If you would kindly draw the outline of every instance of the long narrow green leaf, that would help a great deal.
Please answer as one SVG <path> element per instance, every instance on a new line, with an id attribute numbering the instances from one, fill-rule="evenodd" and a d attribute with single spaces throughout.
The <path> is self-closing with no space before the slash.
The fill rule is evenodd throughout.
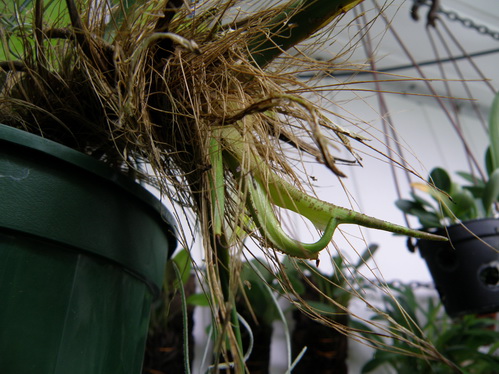
<path id="1" fill-rule="evenodd" d="M 276 16 L 271 24 L 275 25 L 264 32 L 251 43 L 249 47 L 251 55 L 258 66 L 263 67 L 268 64 L 283 52 L 303 41 L 328 24 L 336 17 L 346 12 L 364 0 L 293 0 L 289 4 L 285 11 Z"/>
<path id="2" fill-rule="evenodd" d="M 212 169 L 209 181 L 210 185 L 212 202 L 212 209 L 213 231 L 215 235 L 221 235 L 223 228 L 223 221 L 225 205 L 225 190 L 224 192 L 225 184 L 222 153 L 221 146 L 218 139 L 212 138 L 210 141 L 210 157 Z"/>
<path id="3" fill-rule="evenodd" d="M 490 176 L 489 180 L 486 184 L 484 189 L 482 198 L 483 204 L 485 210 L 486 216 L 490 216 L 492 214 L 493 204 L 498 201 L 499 193 L 499 169 L 496 169 Z"/>
<path id="4" fill-rule="evenodd" d="M 22 60 L 29 49 L 29 43 L 33 43 L 32 32 L 35 0 L 0 0 L 0 61 Z M 65 2 L 58 0 L 45 0 L 43 4 L 44 9 L 43 14 L 43 19 L 44 27 L 51 28 L 55 22 L 64 24 L 64 21 L 69 18 L 67 14 Z"/>
<path id="5" fill-rule="evenodd" d="M 181 284 L 178 284 L 178 287 L 181 287 L 186 284 L 191 275 L 192 266 L 192 262 L 189 254 L 186 249 L 182 249 L 182 250 L 178 252 L 172 260 L 174 261 L 176 265 L 179 269 L 181 273 Z"/>
<path id="6" fill-rule="evenodd" d="M 112 14 L 111 21 L 107 24 L 104 35 L 104 41 L 111 42 L 116 33 L 127 20 L 127 16 L 131 9 L 138 2 L 135 0 L 115 0 L 111 2 Z"/>
<path id="7" fill-rule="evenodd" d="M 183 346 L 184 360 L 184 371 L 186 374 L 190 374 L 189 348 L 188 340 L 189 338 L 188 326 L 187 305 L 185 292 L 183 286 L 179 287 L 180 292 L 182 309 L 183 321 L 183 338 L 184 342 Z M 173 261 L 173 268 L 175 272 L 176 276 L 178 282 L 182 282 L 182 276 L 177 264 Z"/>
<path id="8" fill-rule="evenodd" d="M 456 174 L 468 182 L 473 184 L 474 185 L 479 186 L 483 186 L 484 185 L 484 181 L 475 175 L 472 174 L 467 172 L 461 171 L 457 171 Z"/>
<path id="9" fill-rule="evenodd" d="M 433 183 L 437 188 L 447 193 L 450 193 L 451 191 L 452 182 L 450 177 L 448 173 L 442 168 L 436 167 L 430 173 L 429 179 L 429 183 Z"/>
<path id="10" fill-rule="evenodd" d="M 489 130 L 490 146 L 490 150 L 492 162 L 492 168 L 491 172 L 499 168 L 499 92 L 495 97 L 493 101 L 489 115 Z"/>
<path id="11" fill-rule="evenodd" d="M 292 355 L 290 330 L 286 318 L 274 291 L 266 282 L 261 282 L 264 289 L 268 294 L 269 298 L 271 299 L 276 311 L 279 318 L 283 325 L 284 329 L 286 347 L 287 355 L 288 366 L 290 371 L 293 364 L 292 361 Z M 260 279 L 265 279 L 265 278 L 262 272 L 263 268 L 259 268 L 253 263 L 248 263 L 248 265 Z"/>
<path id="12" fill-rule="evenodd" d="M 371 244 L 362 252 L 358 261 L 354 267 L 354 269 L 358 270 L 360 268 L 368 261 L 373 257 L 375 253 L 379 248 L 380 247 L 376 244 Z"/>

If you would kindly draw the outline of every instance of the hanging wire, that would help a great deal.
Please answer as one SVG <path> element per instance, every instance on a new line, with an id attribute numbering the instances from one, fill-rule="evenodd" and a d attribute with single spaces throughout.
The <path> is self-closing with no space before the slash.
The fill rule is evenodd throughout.
<path id="1" fill-rule="evenodd" d="M 446 96 L 450 98 L 450 104 L 455 114 L 455 128 L 463 131 L 458 113 L 459 108 L 452 94 L 447 78 L 446 69 L 442 66 L 444 61 L 451 63 L 469 99 L 473 98 L 469 85 L 464 75 L 461 67 L 453 56 L 449 44 L 437 25 L 437 20 L 439 25 L 443 26 L 447 36 L 450 37 L 452 43 L 458 47 L 475 71 L 495 94 L 495 91 L 489 81 L 484 75 L 479 67 L 474 63 L 473 59 L 466 51 L 444 22 L 439 18 L 435 18 L 434 22 L 431 27 L 427 27 L 427 33 L 430 44 L 436 59 L 439 70 L 447 93 Z M 491 33 L 485 26 L 478 26 L 471 20 L 459 16 L 454 12 L 449 12 L 442 9 L 439 5 L 437 1 L 433 1 L 431 12 L 444 14 L 451 20 L 457 20 L 462 22 L 466 27 L 474 29 L 480 29 L 482 34 L 486 32 Z M 487 131 L 487 125 L 486 120 L 475 102 L 471 101 L 472 107 L 484 131 Z M 477 171 L 482 179 L 485 179 L 484 171 L 477 163 L 473 163 L 471 157 L 467 157 L 471 174 Z M 439 54 L 439 50 L 432 35 L 434 31 L 446 53 L 450 57 L 442 58 Z M 424 3 L 424 5 L 429 5 L 430 1 L 425 1 L 415 0 L 415 4 Z"/>
<path id="2" fill-rule="evenodd" d="M 446 33 L 448 37 L 450 37 L 453 43 L 461 52 L 464 59 L 465 57 L 475 70 L 475 71 L 490 89 L 494 95 L 497 91 L 491 84 L 489 79 L 487 79 L 479 67 L 478 67 L 473 59 L 477 55 L 473 54 L 468 54 L 465 49 L 459 41 L 449 29 L 445 22 L 440 22 L 439 26 L 440 24 L 444 28 Z M 499 52 L 499 49 L 494 51 L 494 53 Z"/>
<path id="3" fill-rule="evenodd" d="M 469 82 L 465 78 L 465 76 L 461 67 L 454 58 L 450 58 L 450 62 L 451 62 L 457 74 L 468 97 L 473 97 L 471 90 L 469 86 Z M 487 127 L 487 119 L 485 119 L 476 102 L 472 101 L 471 105 L 475 113 L 481 124 L 484 131 L 486 131 Z M 452 56 L 449 45 L 439 28 L 435 28 L 434 30 L 444 48 L 445 48 L 447 55 Z"/>
<path id="4" fill-rule="evenodd" d="M 438 68 L 442 82 L 444 86 L 445 94 L 448 97 L 449 105 L 451 109 L 450 113 L 454 115 L 453 117 L 453 121 L 455 124 L 455 128 L 460 130 L 458 131 L 463 134 L 463 129 L 459 114 L 459 107 L 453 94 L 451 88 L 449 84 L 448 75 L 445 68 L 444 68 L 443 64 L 437 64 Z M 432 28 L 428 28 L 427 33 L 428 39 L 433 53 L 439 60 L 439 50 L 434 39 L 432 35 Z M 468 156 L 467 158 L 468 166 L 469 170 L 474 170 L 473 165 Z M 454 67 L 457 73 L 460 71 L 458 66 L 455 63 Z M 478 170 L 483 179 L 484 176 L 480 168 Z M 444 40 L 441 41 L 444 46 L 447 46 Z M 472 95 L 468 95 L 468 98 L 472 98 Z"/>
<path id="5" fill-rule="evenodd" d="M 443 100 L 436 90 L 433 83 L 427 78 L 422 69 L 422 65 L 415 60 L 410 51 L 398 34 L 393 28 L 391 23 L 382 12 L 376 0 L 372 0 L 374 5 L 380 14 L 390 32 L 411 64 L 406 66 L 415 69 L 422 79 L 456 132 L 464 148 L 471 172 L 476 171 L 483 177 L 483 171 L 472 152 L 464 134 L 459 114 L 459 106 L 453 96 L 452 88 L 449 83 L 444 63 L 451 63 L 454 68 L 467 96 L 471 100 L 473 96 L 463 73 L 463 68 L 457 61 L 466 59 L 492 92 L 496 92 L 490 83 L 485 77 L 483 73 L 474 62 L 472 57 L 459 42 L 457 38 L 452 34 L 441 18 L 435 18 L 435 27 L 426 27 L 427 35 L 435 58 L 430 63 L 438 65 L 444 88 L 445 96 L 452 99 L 448 102 Z M 405 159 L 404 154 L 393 123 L 388 115 L 389 111 L 380 82 L 379 76 L 380 72 L 373 58 L 373 49 L 368 30 L 362 38 L 364 49 L 370 65 L 369 68 L 377 94 L 380 116 L 388 155 L 391 160 L 394 154 L 393 141 L 395 144 L 396 150 L 403 163 Z M 392 177 L 398 198 L 401 198 L 400 181 L 395 171 L 395 164 L 391 162 Z M 477 105 L 472 101 L 473 107 L 484 129 L 485 121 Z M 451 54 L 451 45 L 457 47 L 463 54 L 457 58 Z M 443 47 L 443 54 L 437 46 L 436 38 Z M 364 4 L 360 4 L 360 13 L 365 14 Z M 405 175 L 410 186 L 410 174 L 406 172 Z M 408 217 L 404 215 L 405 224 L 409 227 Z M 359 20 L 365 21 L 365 16 L 360 16 Z M 441 26 L 445 32 L 441 33 Z M 413 242 L 408 242 L 409 247 Z"/>
<path id="6" fill-rule="evenodd" d="M 465 59 L 469 61 L 482 79 L 486 81 L 490 89 L 495 93 L 496 91 L 480 70 L 474 62 L 473 58 L 499 53 L 499 48 L 494 48 L 472 53 L 468 53 L 450 31 L 445 22 L 440 22 L 439 25 L 443 27 L 455 46 L 461 51 L 461 55 L 455 56 L 448 52 L 449 57 L 445 58 L 440 58 L 417 62 L 418 67 L 434 65 L 449 62 L 454 62 Z M 465 27 L 476 31 L 480 34 L 489 36 L 496 40 L 499 40 L 499 31 L 490 30 L 486 25 L 479 25 L 469 18 L 463 17 L 454 11 L 448 11 L 439 6 L 439 2 L 435 0 L 413 0 L 414 4 L 411 10 L 412 19 L 418 20 L 417 9 L 420 5 L 427 6 L 438 6 L 434 9 L 434 13 L 445 15 L 448 20 L 452 22 L 459 22 Z M 377 70 L 380 73 L 385 73 L 403 70 L 412 69 L 416 66 L 413 63 L 382 68 Z M 325 76 L 330 76 L 339 77 L 352 75 L 351 72 L 336 73 L 330 72 L 331 73 L 323 72 Z M 355 75 L 366 74 L 372 75 L 372 71 L 358 71 Z M 299 74 L 300 78 L 312 78 L 311 74 L 307 72 L 307 75 Z M 436 23 L 431 26 L 438 30 Z"/>
<path id="7" fill-rule="evenodd" d="M 388 107 L 381 87 L 375 59 L 369 58 L 370 69 L 371 69 L 373 76 L 373 81 L 377 95 L 383 129 L 383 133 L 385 137 L 385 143 L 387 148 L 387 152 L 391 168 L 392 175 L 398 199 L 402 197 L 400 187 L 396 175 L 396 167 L 394 159 L 394 153 L 391 144 L 393 138 L 397 148 L 397 152 L 401 163 L 407 171 L 407 165 L 405 161 L 404 152 L 400 146 L 400 142 L 397 134 L 394 130 L 394 125 L 389 114 Z M 362 20 L 363 24 L 358 26 L 360 29 L 365 28 L 367 30 L 365 34 L 361 39 L 365 52 L 367 56 L 373 56 L 374 53 L 370 36 L 369 29 L 365 27 L 367 24 L 365 13 L 364 4 L 360 3 L 360 9 L 362 14 L 359 18 Z M 405 173 L 408 182 L 410 185 L 410 180 L 409 173 Z M 406 225 L 408 225 L 407 217 L 404 217 L 406 221 Z M 354 9 L 355 13 L 357 17 L 357 10 Z"/>
<path id="8" fill-rule="evenodd" d="M 446 58 L 434 59 L 419 61 L 417 63 L 418 67 L 430 66 L 463 60 L 467 60 L 477 71 L 479 69 L 473 59 L 477 57 L 485 56 L 499 53 L 499 48 L 492 49 L 488 49 L 483 51 L 471 53 L 466 53 L 462 48 L 463 54 L 455 56 L 451 55 Z M 333 78 L 348 77 L 353 75 L 353 73 L 348 71 L 344 72 L 338 72 L 331 70 L 330 72 L 326 71 L 309 73 L 302 73 L 298 74 L 299 78 L 307 79 L 317 77 L 319 73 L 325 78 L 329 77 Z M 394 66 L 382 67 L 377 69 L 377 73 L 389 73 L 398 71 L 414 69 L 415 65 L 411 63 L 407 64 L 403 64 Z M 354 72 L 356 76 L 365 75 L 371 75 L 374 73 L 370 70 L 359 70 Z M 483 74 L 479 77 L 485 81 L 491 90 L 495 93 L 495 88 L 490 83 L 488 79 Z M 452 41 L 456 44 L 460 42 L 456 39 Z M 442 25 L 446 26 L 443 22 Z M 447 31 L 449 29 L 445 27 Z"/>
<path id="9" fill-rule="evenodd" d="M 442 98 L 437 92 L 431 82 L 418 64 L 414 57 L 397 32 L 391 25 L 391 23 L 387 16 L 381 12 L 381 8 L 378 4 L 376 0 L 373 0 L 374 6 L 380 14 L 381 19 L 384 20 L 389 31 L 395 39 L 399 46 L 401 47 L 402 51 L 414 66 L 426 86 L 439 105 L 451 124 L 459 138 L 464 148 L 466 154 L 470 159 L 473 165 L 479 170 L 480 167 L 478 162 L 473 154 L 467 141 L 464 135 L 459 127 L 456 123 L 449 109 Z"/>

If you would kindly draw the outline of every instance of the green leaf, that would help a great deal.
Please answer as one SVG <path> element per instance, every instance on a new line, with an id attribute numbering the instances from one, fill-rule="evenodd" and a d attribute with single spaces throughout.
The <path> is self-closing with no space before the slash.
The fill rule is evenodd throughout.
<path id="1" fill-rule="evenodd" d="M 260 321 L 268 325 L 269 325 L 275 320 L 279 318 L 280 314 L 274 301 L 269 284 L 275 278 L 264 265 L 256 259 L 249 262 L 244 262 L 241 275 L 244 287 L 244 292 L 248 300 L 253 311 Z"/>
<path id="2" fill-rule="evenodd" d="M 309 37 L 332 21 L 335 18 L 342 15 L 363 0 L 296 0 L 288 2 L 289 4 L 280 14 L 276 15 L 271 23 L 273 27 L 264 30 L 256 36 L 249 46 L 250 53 L 258 66 L 263 67 L 270 63 L 284 51 L 288 50 Z"/>
<path id="3" fill-rule="evenodd" d="M 445 192 L 450 193 L 451 191 L 452 182 L 450 177 L 449 174 L 442 168 L 438 167 L 433 169 L 430 173 L 429 178 L 429 182 L 433 184 L 439 189 Z"/>
<path id="4" fill-rule="evenodd" d="M 202 307 L 208 307 L 209 305 L 209 301 L 208 296 L 204 293 L 196 293 L 198 294 L 193 294 L 188 297 L 186 301 L 188 305 L 190 305 Z"/>
<path id="5" fill-rule="evenodd" d="M 104 34 L 104 40 L 110 43 L 124 23 L 127 22 L 127 17 L 132 8 L 138 2 L 135 0 L 122 0 L 120 1 L 112 0 L 111 3 L 115 7 L 109 7 L 114 10 L 111 15 L 110 20 L 107 24 Z"/>
<path id="6" fill-rule="evenodd" d="M 482 186 L 485 184 L 483 180 L 476 175 L 467 172 L 459 171 L 455 173 L 465 180 L 470 183 L 474 186 Z"/>
<path id="7" fill-rule="evenodd" d="M 467 219 L 471 219 L 476 218 L 478 212 L 475 200 L 471 192 L 465 189 L 459 188 L 454 187 L 455 192 L 451 195 L 453 203 L 448 203 L 447 206 L 452 212 L 456 217 L 462 220 Z M 450 214 L 447 215 L 452 219 L 455 218 Z"/>
<path id="8" fill-rule="evenodd" d="M 190 256 L 187 250 L 183 249 L 177 253 L 172 260 L 175 262 L 181 274 L 181 279 L 183 284 L 186 284 L 191 274 L 192 266 L 192 264 Z"/>
<path id="9" fill-rule="evenodd" d="M 395 203 L 397 207 L 405 213 L 413 216 L 417 217 L 422 227 L 426 228 L 433 227 L 441 227 L 439 216 L 436 211 L 435 207 L 428 203 L 424 205 L 419 202 L 412 201 L 403 199 L 398 199 Z M 425 206 L 426 206 L 433 211 L 428 211 Z"/>
<path id="10" fill-rule="evenodd" d="M 493 345 L 492 343 L 488 349 L 488 354 L 494 354 L 498 353 L 495 351 L 499 351 L 499 341 L 496 341 Z M 499 324 L 499 321 L 495 320 L 493 320 L 497 323 L 495 324 Z M 497 326 L 496 327 L 497 329 Z"/>
<path id="11" fill-rule="evenodd" d="M 395 201 L 395 205 L 403 212 L 408 214 L 412 214 L 412 211 L 420 207 L 420 205 L 412 201 L 404 199 L 399 199 Z"/>
<path id="12" fill-rule="evenodd" d="M 491 165 L 491 172 L 493 172 L 499 168 L 499 92 L 495 97 L 492 104 L 491 109 L 489 113 L 489 135 L 490 143 Z"/>
<path id="13" fill-rule="evenodd" d="M 291 285 L 295 292 L 299 295 L 303 295 L 306 290 L 305 286 L 302 280 L 301 281 L 302 274 L 296 269 L 295 264 L 291 262 L 296 260 L 291 260 L 288 256 L 283 260 L 282 267 L 284 270 L 289 281 L 290 281 Z M 303 264 L 305 262 L 299 262 Z"/>
<path id="14" fill-rule="evenodd" d="M 356 270 L 363 266 L 367 261 L 371 259 L 379 248 L 380 247 L 376 244 L 370 244 L 364 251 L 360 256 L 359 260 L 357 263 L 354 267 Z"/>
<path id="15" fill-rule="evenodd" d="M 1 35 L 0 48 L 0 61 L 22 60 L 34 45 L 33 32 L 33 17 L 35 0 L 2 0 L 2 9 L 0 9 L 0 31 Z M 66 26 L 65 21 L 69 19 L 65 2 L 58 0 L 45 0 L 43 3 L 44 7 L 43 22 L 46 28 L 56 27 L 54 24 Z"/>
<path id="16" fill-rule="evenodd" d="M 418 212 L 427 212 L 427 210 L 424 205 L 418 202 L 404 199 L 400 199 L 395 202 L 396 206 L 403 212 L 407 214 L 419 216 Z M 430 206 L 430 209 L 434 208 Z"/>
<path id="17" fill-rule="evenodd" d="M 413 192 L 410 193 L 414 201 L 422 206 L 422 208 L 433 210 L 435 209 L 433 203 L 428 200 L 424 198 Z"/>
<path id="18" fill-rule="evenodd" d="M 496 169 L 491 175 L 484 188 L 482 200 L 485 211 L 486 216 L 490 216 L 493 211 L 493 204 L 498 201 L 499 193 L 499 169 Z"/>
<path id="19" fill-rule="evenodd" d="M 380 366 L 388 362 L 388 360 L 376 358 L 373 358 L 365 364 L 362 368 L 361 372 L 362 374 L 366 374 L 371 372 L 376 369 Z"/>
<path id="20" fill-rule="evenodd" d="M 338 308 L 330 303 L 326 303 L 317 301 L 310 300 L 306 300 L 307 305 L 314 309 L 315 312 L 325 315 L 332 315 L 336 313 L 338 313 Z"/>
<path id="21" fill-rule="evenodd" d="M 488 177 L 489 176 L 493 173 L 494 169 L 493 162 L 492 158 L 491 147 L 489 146 L 486 151 L 485 156 L 485 164 Z"/>
<path id="22" fill-rule="evenodd" d="M 421 215 L 418 217 L 420 225 L 424 228 L 434 228 L 442 226 L 442 225 L 439 219 L 435 214 L 431 213 L 426 213 L 428 214 Z"/>
<path id="23" fill-rule="evenodd" d="M 484 193 L 484 190 L 485 184 L 484 184 L 480 186 L 463 186 L 463 190 L 464 189 L 470 192 L 475 199 L 481 199 Z"/>
<path id="24" fill-rule="evenodd" d="M 361 373 L 369 373 L 373 371 L 383 365 L 388 365 L 393 368 L 396 368 L 396 364 L 399 364 L 404 361 L 414 359 L 403 355 L 392 352 L 378 350 L 375 354 L 373 359 L 367 362 L 362 368 Z"/>

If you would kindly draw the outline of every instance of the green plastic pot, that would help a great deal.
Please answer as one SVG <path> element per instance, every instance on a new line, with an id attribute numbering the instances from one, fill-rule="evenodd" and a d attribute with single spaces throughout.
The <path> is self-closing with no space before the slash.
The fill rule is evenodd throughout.
<path id="1" fill-rule="evenodd" d="M 61 145 L 10 127 L 0 126 L 0 373 L 32 374 L 113 374 L 141 372 L 151 304 L 161 287 L 166 260 L 176 247 L 175 228 L 170 215 L 160 202 L 142 187 L 92 158 Z"/>

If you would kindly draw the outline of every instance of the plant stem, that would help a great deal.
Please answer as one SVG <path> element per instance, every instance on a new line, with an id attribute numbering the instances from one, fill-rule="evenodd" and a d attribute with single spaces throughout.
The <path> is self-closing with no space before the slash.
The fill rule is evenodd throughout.
<path id="1" fill-rule="evenodd" d="M 305 193 L 278 176 L 269 167 L 258 155 L 252 147 L 246 148 L 243 138 L 236 127 L 226 126 L 221 131 L 224 143 L 230 155 L 225 159 L 230 162 L 234 158 L 239 165 L 228 165 L 234 172 L 244 174 L 250 171 L 255 180 L 265 187 L 272 203 L 278 206 L 295 212 L 310 220 L 319 230 L 325 230 L 330 224 L 333 218 L 335 226 L 341 224 L 355 224 L 370 228 L 378 229 L 422 239 L 433 240 L 448 240 L 444 237 L 411 229 L 359 213 L 318 199 Z M 285 248 L 278 248 L 285 252 Z"/>
<path id="2" fill-rule="evenodd" d="M 491 107 L 489 117 L 489 130 L 490 148 L 492 163 L 491 172 L 499 168 L 499 94 L 496 94 Z M 492 174 L 492 172 L 489 173 Z"/>
<path id="3" fill-rule="evenodd" d="M 189 341 L 188 318 L 187 303 L 185 294 L 184 285 L 182 281 L 182 277 L 179 269 L 176 263 L 172 261 L 173 268 L 175 272 L 176 278 L 179 284 L 179 288 L 181 299 L 182 308 L 183 328 L 183 338 L 184 342 L 183 346 L 184 362 L 184 368 L 185 374 L 191 374 L 190 368 L 189 351 Z"/>
<path id="4" fill-rule="evenodd" d="M 211 166 L 209 182 L 210 186 L 211 200 L 212 246 L 215 250 L 216 260 L 221 288 L 226 307 L 230 308 L 230 316 L 231 324 L 230 328 L 233 332 L 235 337 L 236 349 L 232 349 L 233 356 L 237 367 L 243 368 L 244 366 L 242 339 L 237 311 L 233 293 L 230 286 L 230 256 L 227 243 L 225 239 L 223 224 L 223 220 L 225 212 L 225 184 L 223 164 L 222 151 L 219 140 L 216 137 L 216 132 L 210 140 L 210 156 Z M 223 342 L 227 333 L 226 329 L 221 338 Z"/>

